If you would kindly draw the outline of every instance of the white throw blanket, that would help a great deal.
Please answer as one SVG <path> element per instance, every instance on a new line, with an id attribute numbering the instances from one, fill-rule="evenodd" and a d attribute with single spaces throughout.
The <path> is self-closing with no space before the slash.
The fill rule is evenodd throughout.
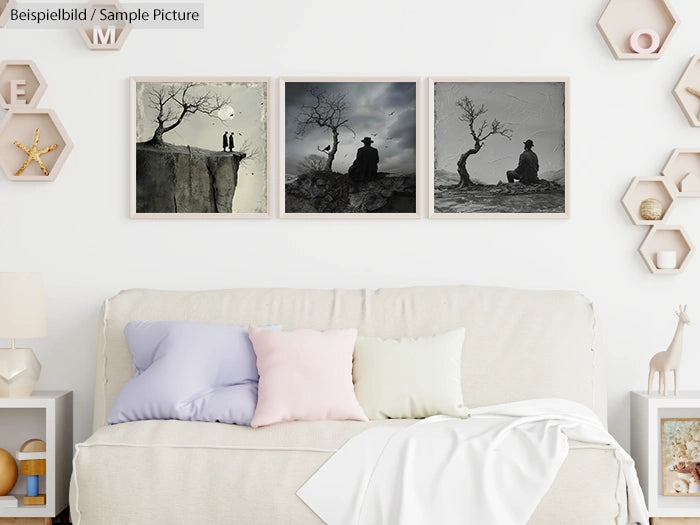
<path id="1" fill-rule="evenodd" d="M 569 451 L 568 439 L 614 448 L 627 486 L 629 523 L 648 524 L 648 515 L 632 459 L 606 431 L 592 412 L 581 404 L 559 399 L 518 402 L 474 409 L 469 419 L 462 420 L 443 416 L 432 417 L 407 427 L 379 427 L 367 430 L 349 441 L 321 467 L 296 494 L 328 525 L 434 524 L 525 525 L 552 484 Z"/>

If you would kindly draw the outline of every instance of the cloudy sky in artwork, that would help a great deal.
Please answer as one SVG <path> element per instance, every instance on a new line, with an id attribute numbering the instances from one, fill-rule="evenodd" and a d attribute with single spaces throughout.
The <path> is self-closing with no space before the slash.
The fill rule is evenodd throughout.
<path id="1" fill-rule="evenodd" d="M 285 168 L 287 174 L 297 174 L 299 163 L 308 155 L 325 155 L 317 150 L 331 144 L 332 134 L 328 128 L 309 126 L 303 135 L 299 135 L 297 120 L 303 105 L 310 102 L 308 91 L 312 88 L 317 88 L 329 94 L 345 93 L 349 108 L 347 112 L 348 124 L 352 131 L 346 128 L 340 129 L 340 143 L 333 167 L 335 172 L 346 173 L 355 158 L 357 149 L 362 147 L 361 139 L 368 135 L 375 142 L 371 145 L 379 150 L 379 171 L 397 174 L 415 174 L 416 168 L 416 82 L 298 82 L 288 81 L 284 84 L 285 94 Z"/>
<path id="2" fill-rule="evenodd" d="M 513 131 L 512 141 L 496 134 L 489 138 L 479 153 L 470 157 L 467 163 L 467 168 L 471 176 L 487 184 L 495 184 L 499 181 L 506 181 L 506 171 L 514 169 L 523 150 L 523 142 L 530 138 L 535 144 L 533 149 L 539 157 L 540 174 L 563 170 L 565 163 L 565 87 L 563 82 L 435 82 L 435 125 L 434 148 L 436 169 L 456 173 L 459 156 L 474 146 L 467 123 L 460 120 L 461 111 L 456 102 L 467 95 L 477 107 L 484 105 L 489 111 L 479 119 L 478 124 L 485 119 L 490 124 L 493 119 L 497 119 Z"/>

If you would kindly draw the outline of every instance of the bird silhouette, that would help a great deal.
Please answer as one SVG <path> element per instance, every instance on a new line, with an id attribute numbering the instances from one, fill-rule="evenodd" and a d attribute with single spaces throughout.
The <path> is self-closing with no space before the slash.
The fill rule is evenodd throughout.
<path id="1" fill-rule="evenodd" d="M 323 150 L 324 151 L 330 151 L 331 147 L 331 145 L 326 146 Z"/>
<path id="2" fill-rule="evenodd" d="M 387 116 L 391 116 L 395 114 L 395 111 L 393 111 Z"/>
<path id="3" fill-rule="evenodd" d="M 370 135 L 373 137 L 376 137 L 377 135 L 377 133 L 375 133 Z"/>
<path id="4" fill-rule="evenodd" d="M 242 133 L 239 132 L 239 134 L 238 132 L 239 136 L 242 136 Z"/>

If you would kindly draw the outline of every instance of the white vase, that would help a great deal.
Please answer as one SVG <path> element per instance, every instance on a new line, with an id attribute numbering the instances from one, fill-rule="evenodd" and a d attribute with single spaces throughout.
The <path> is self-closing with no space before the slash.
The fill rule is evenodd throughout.
<path id="1" fill-rule="evenodd" d="M 30 396 L 40 376 L 41 366 L 37 358 L 31 349 L 0 349 L 0 397 L 9 397 L 13 398 Z"/>

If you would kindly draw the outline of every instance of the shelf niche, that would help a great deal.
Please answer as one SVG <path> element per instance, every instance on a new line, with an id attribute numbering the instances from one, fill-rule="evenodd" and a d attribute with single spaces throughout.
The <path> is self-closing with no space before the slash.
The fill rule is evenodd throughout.
<path id="1" fill-rule="evenodd" d="M 622 204 L 628 215 L 634 224 L 639 225 L 654 225 L 662 223 L 668 216 L 670 212 L 675 205 L 675 189 L 669 179 L 662 177 L 636 177 L 632 181 L 627 191 L 622 199 Z M 664 212 L 661 218 L 657 220 L 651 220 L 643 219 L 640 213 L 640 207 L 642 202 L 649 198 L 654 198 L 659 200 L 662 204 Z"/>
<path id="2" fill-rule="evenodd" d="M 679 226 L 668 226 L 659 225 L 652 227 L 639 248 L 639 252 L 651 272 L 655 274 L 678 274 L 683 272 L 689 263 L 694 253 L 695 249 L 687 234 L 683 228 Z M 656 260 L 658 251 L 666 251 L 669 250 L 676 251 L 678 264 L 675 269 L 661 269 L 657 267 Z"/>
<path id="3" fill-rule="evenodd" d="M 700 55 L 696 55 L 691 59 L 689 64 L 680 78 L 673 91 L 674 96 L 690 124 L 692 127 L 700 127 Z M 697 94 L 690 93 L 686 88 L 695 89 Z"/>
<path id="4" fill-rule="evenodd" d="M 73 147 L 69 137 L 55 113 L 46 109 L 29 109 L 20 111 L 14 110 L 8 113 L 0 124 L 0 166 L 10 180 L 20 182 L 42 181 L 41 182 L 53 181 L 56 177 Z M 48 177 L 42 173 L 36 162 L 32 162 L 26 169 L 22 175 L 16 176 L 16 172 L 23 164 L 27 158 L 27 154 L 13 144 L 15 140 L 28 148 L 32 147 L 36 129 L 40 129 L 40 137 L 38 146 L 39 150 L 55 143 L 59 147 L 41 157 L 49 173 Z"/>
<path id="5" fill-rule="evenodd" d="M 599 20 L 597 26 L 615 58 L 619 60 L 648 60 L 660 58 L 678 25 L 679 19 L 669 4 L 666 0 L 610 0 Z M 660 39 L 660 44 L 657 51 L 645 54 L 632 52 L 629 41 L 630 37 L 638 29 L 652 29 L 659 33 Z"/>
<path id="6" fill-rule="evenodd" d="M 46 82 L 34 62 L 30 61 L 3 61 L 0 65 L 0 106 L 6 109 L 19 109 L 36 107 L 36 106 L 48 87 Z M 13 104 L 11 99 L 12 81 L 21 80 L 25 82 L 20 88 L 24 93 L 20 102 Z"/>
<path id="7" fill-rule="evenodd" d="M 700 149 L 678 149 L 674 150 L 662 171 L 663 176 L 668 178 L 678 191 L 678 197 L 700 197 Z"/>
<path id="8" fill-rule="evenodd" d="M 88 49 L 98 51 L 116 51 L 121 49 L 132 28 L 130 24 L 122 21 L 116 21 L 114 22 L 99 22 L 92 23 L 88 22 L 81 24 L 78 30 Z M 108 43 L 94 42 L 93 32 L 95 27 L 102 28 L 103 34 L 108 30 L 108 26 L 115 26 L 115 35 L 114 42 Z M 94 8 L 98 10 L 105 9 L 113 13 L 121 10 L 120 4 L 116 2 L 97 1 L 93 0 L 88 3 L 88 8 Z"/>

